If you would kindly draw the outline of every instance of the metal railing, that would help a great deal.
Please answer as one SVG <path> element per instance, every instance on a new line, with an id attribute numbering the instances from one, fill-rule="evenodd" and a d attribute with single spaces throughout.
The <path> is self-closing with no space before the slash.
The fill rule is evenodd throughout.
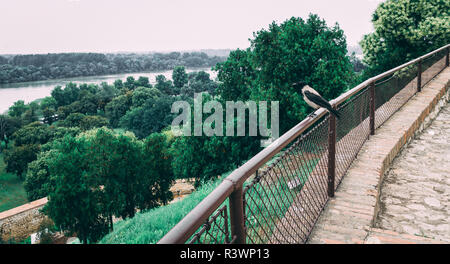
<path id="1" fill-rule="evenodd" d="M 374 135 L 375 129 L 381 125 L 427 83 L 449 65 L 449 54 L 450 44 L 367 80 L 330 102 L 332 106 L 340 111 L 342 117 L 338 120 L 323 109 L 316 110 L 314 117 L 306 118 L 225 178 L 219 186 L 215 189 L 158 242 L 164 244 L 187 243 L 305 243 L 329 197 L 333 197 L 336 188 L 369 135 Z"/>

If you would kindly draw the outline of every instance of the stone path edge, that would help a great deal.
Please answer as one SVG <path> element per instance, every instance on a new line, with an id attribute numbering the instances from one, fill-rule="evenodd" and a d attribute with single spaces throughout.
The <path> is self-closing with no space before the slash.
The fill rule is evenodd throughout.
<path id="1" fill-rule="evenodd" d="M 377 190 L 375 210 L 372 222 L 372 227 L 375 223 L 380 209 L 380 200 L 381 186 L 386 173 L 393 161 L 400 153 L 403 148 L 407 146 L 409 142 L 431 124 L 431 123 L 437 116 L 442 108 L 449 102 L 450 96 L 450 68 L 447 67 L 434 79 L 429 82 L 423 89 L 421 94 L 417 94 L 407 102 L 412 105 L 424 98 L 433 98 L 423 110 L 420 115 L 406 131 L 402 131 L 404 134 L 393 147 L 389 154 L 384 158 L 380 173 L 380 178 L 377 186 Z M 439 92 L 432 94 L 436 91 L 433 86 L 437 87 Z"/>

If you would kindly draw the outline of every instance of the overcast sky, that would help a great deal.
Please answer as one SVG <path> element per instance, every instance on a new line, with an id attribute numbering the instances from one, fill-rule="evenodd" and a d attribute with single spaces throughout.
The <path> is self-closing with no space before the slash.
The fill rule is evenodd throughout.
<path id="1" fill-rule="evenodd" d="M 199 49 L 226 49 L 247 48 L 253 32 L 266 28 L 273 20 L 281 22 L 293 16 L 306 18 L 309 13 L 316 13 L 331 26 L 337 21 L 346 34 L 348 44 L 355 45 L 360 41 L 363 35 L 373 31 L 370 17 L 381 0 L 203 0 L 61 0 L 0 0 L 0 54 L 17 53 L 78 52 L 154 51 L 186 50 Z"/>

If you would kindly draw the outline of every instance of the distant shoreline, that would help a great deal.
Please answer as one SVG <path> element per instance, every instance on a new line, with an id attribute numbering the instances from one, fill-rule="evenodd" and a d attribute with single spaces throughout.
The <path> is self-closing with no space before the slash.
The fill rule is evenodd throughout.
<path id="1" fill-rule="evenodd" d="M 124 75 L 128 74 L 132 75 L 142 73 L 155 73 L 169 71 L 174 70 L 172 69 L 168 69 L 164 70 L 142 71 L 128 72 L 116 73 L 97 75 L 90 75 L 78 76 L 62 78 L 46 79 L 33 81 L 17 82 L 4 83 L 0 83 L 0 89 L 9 89 L 1 86 L 13 85 L 16 85 L 33 83 L 51 81 L 62 81 L 73 78 L 78 78 L 99 77 L 106 77 L 116 75 Z M 215 66 L 212 66 L 208 67 L 185 67 L 186 70 L 211 70 L 212 72 L 212 67 L 214 67 Z"/>

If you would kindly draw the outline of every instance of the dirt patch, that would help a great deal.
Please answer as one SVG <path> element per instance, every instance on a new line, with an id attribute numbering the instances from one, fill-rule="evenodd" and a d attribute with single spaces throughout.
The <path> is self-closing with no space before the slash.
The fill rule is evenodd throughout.
<path id="1" fill-rule="evenodd" d="M 170 189 L 170 190 L 173 194 L 174 199 L 169 203 L 177 202 L 190 194 L 195 190 L 194 185 L 194 179 L 177 179 Z"/>

